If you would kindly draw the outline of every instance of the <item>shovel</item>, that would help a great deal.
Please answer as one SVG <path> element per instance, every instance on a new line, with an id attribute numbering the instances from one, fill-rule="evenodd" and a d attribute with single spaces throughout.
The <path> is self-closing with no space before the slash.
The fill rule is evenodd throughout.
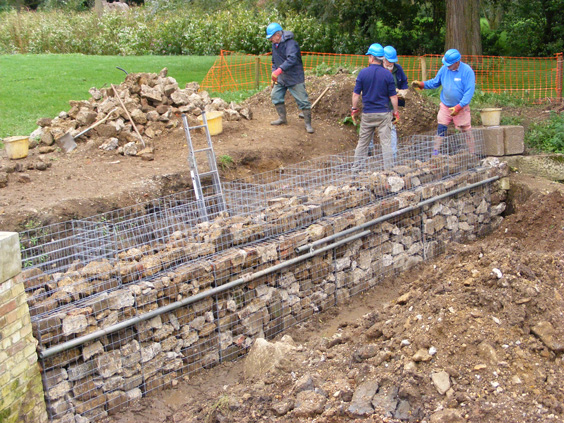
<path id="1" fill-rule="evenodd" d="M 313 108 L 325 94 L 328 90 L 330 87 L 331 86 L 327 86 L 325 89 L 314 102 L 311 107 L 312 110 Z M 303 119 L 304 117 L 303 113 L 300 112 L 298 116 Z"/>
<path id="2" fill-rule="evenodd" d="M 67 153 L 75 149 L 77 145 L 75 139 L 83 135 L 92 129 L 96 127 L 106 121 L 118 108 L 117 107 L 112 110 L 102 119 L 96 122 L 92 125 L 74 136 L 69 132 L 68 132 L 56 140 L 57 145 L 63 150 L 63 152 Z"/>

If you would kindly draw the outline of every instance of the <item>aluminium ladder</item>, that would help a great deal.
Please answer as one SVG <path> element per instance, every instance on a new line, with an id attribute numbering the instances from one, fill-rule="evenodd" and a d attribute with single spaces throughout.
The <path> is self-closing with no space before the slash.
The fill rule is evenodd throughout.
<path id="1" fill-rule="evenodd" d="M 226 211 L 226 204 L 222 189 L 207 121 L 205 112 L 202 112 L 202 118 L 203 124 L 201 125 L 190 127 L 186 115 L 182 113 L 182 120 L 189 150 L 188 160 L 190 168 L 190 172 L 197 204 L 200 214 L 204 221 L 209 221 L 208 211 L 215 211 L 219 212 Z M 207 147 L 195 150 L 190 131 L 200 128 L 204 129 L 207 142 Z M 201 177 L 211 176 L 212 182 L 211 189 L 212 193 L 205 196 L 202 188 Z M 204 156 L 207 163 L 207 170 L 201 174 L 198 168 L 198 163 L 197 156 Z"/>

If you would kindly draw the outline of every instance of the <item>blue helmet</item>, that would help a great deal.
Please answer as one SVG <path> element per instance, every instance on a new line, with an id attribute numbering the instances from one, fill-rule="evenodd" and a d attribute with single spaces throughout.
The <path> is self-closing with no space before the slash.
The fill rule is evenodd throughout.
<path id="1" fill-rule="evenodd" d="M 394 47 L 390 46 L 386 46 L 385 48 L 384 46 L 384 56 L 388 62 L 394 63 L 398 61 L 396 49 Z"/>
<path id="2" fill-rule="evenodd" d="M 370 55 L 378 57 L 383 57 L 384 55 L 384 50 L 381 44 L 375 43 L 369 47 L 369 48 L 366 54 L 366 55 Z"/>
<path id="3" fill-rule="evenodd" d="M 447 67 L 452 65 L 461 60 L 461 55 L 457 49 L 450 49 L 448 50 L 447 50 L 442 60 L 442 63 Z"/>
<path id="4" fill-rule="evenodd" d="M 266 38 L 269 39 L 277 32 L 283 30 L 280 24 L 276 23 L 271 23 L 267 26 L 266 31 Z"/>

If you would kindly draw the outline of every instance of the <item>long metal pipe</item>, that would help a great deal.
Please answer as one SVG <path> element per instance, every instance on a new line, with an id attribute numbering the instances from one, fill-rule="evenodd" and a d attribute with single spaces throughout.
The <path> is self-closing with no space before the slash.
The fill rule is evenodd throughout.
<path id="1" fill-rule="evenodd" d="M 413 210 L 422 206 L 499 179 L 497 176 L 432 198 L 419 203 L 415 206 L 411 206 L 386 215 L 347 230 L 338 233 L 297 249 L 303 251 L 310 249 L 307 253 L 254 273 L 247 274 L 233 281 L 218 287 L 202 292 L 151 311 L 108 327 L 74 339 L 47 349 L 39 351 L 39 356 L 43 359 L 77 346 L 147 320 L 162 314 L 196 302 L 259 278 L 278 271 L 347 243 L 371 234 L 370 230 L 358 231 Z M 328 242 L 354 232 L 358 232 L 352 235 L 315 250 L 313 246 Z"/>
<path id="2" fill-rule="evenodd" d="M 256 279 L 285 268 L 347 243 L 354 240 L 370 234 L 370 231 L 364 231 L 348 237 L 307 254 L 290 259 L 268 268 L 257 272 L 245 275 L 233 281 L 223 285 L 186 298 L 151 311 L 108 327 L 74 339 L 39 352 L 40 358 L 45 358 L 109 334 L 152 318 L 162 314 L 193 303 L 228 290 Z"/>
<path id="3" fill-rule="evenodd" d="M 499 175 L 467 186 L 457 188 L 457 189 L 431 198 L 420 202 L 415 205 L 406 207 L 388 214 L 379 217 L 363 224 L 339 232 L 305 245 L 295 248 L 296 253 L 301 254 L 307 251 L 314 251 L 317 246 L 324 244 L 333 240 L 370 227 L 382 222 L 420 208 L 426 205 L 471 189 L 494 181 L 500 179 Z"/>

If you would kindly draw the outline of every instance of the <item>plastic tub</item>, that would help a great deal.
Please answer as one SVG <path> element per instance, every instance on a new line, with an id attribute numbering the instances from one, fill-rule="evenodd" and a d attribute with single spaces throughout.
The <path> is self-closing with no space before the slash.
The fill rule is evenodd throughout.
<path id="1" fill-rule="evenodd" d="M 499 126 L 500 122 L 500 117 L 502 109 L 500 108 L 486 108 L 480 110 L 481 119 L 484 126 Z"/>
<path id="2" fill-rule="evenodd" d="M 10 160 L 11 159 L 19 159 L 27 157 L 28 153 L 29 143 L 29 137 L 25 136 L 13 136 L 2 139 L 4 143 L 6 152 Z"/>
<path id="3" fill-rule="evenodd" d="M 207 112 L 206 115 L 207 122 L 210 135 L 216 135 L 221 134 L 223 129 L 222 126 L 222 120 L 223 112 L 217 111 L 213 111 L 211 112 Z M 197 118 L 201 126 L 203 124 L 203 120 L 202 116 L 198 116 Z"/>

